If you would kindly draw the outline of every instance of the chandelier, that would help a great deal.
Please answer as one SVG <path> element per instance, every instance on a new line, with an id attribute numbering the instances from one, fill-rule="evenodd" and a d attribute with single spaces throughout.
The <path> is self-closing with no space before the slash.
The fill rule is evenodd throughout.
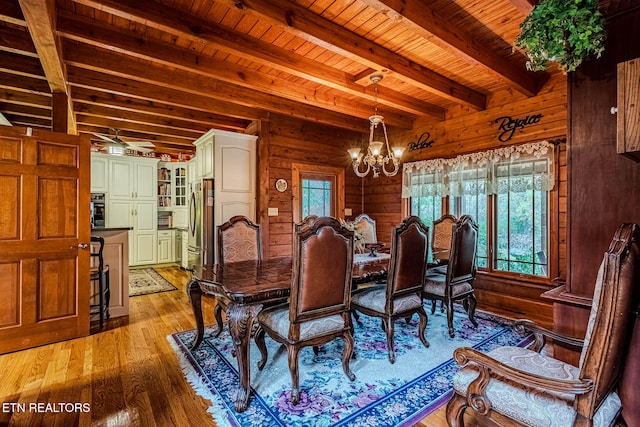
<path id="1" fill-rule="evenodd" d="M 361 148 L 352 148 L 348 150 L 352 160 L 353 170 L 358 177 L 365 177 L 372 169 L 374 178 L 380 177 L 380 170 L 387 176 L 393 176 L 397 174 L 400 164 L 400 159 L 405 147 L 397 146 L 390 149 L 387 132 L 383 116 L 378 114 L 378 107 L 377 103 L 378 91 L 378 83 L 384 77 L 380 74 L 376 74 L 369 77 L 374 85 L 375 97 L 375 114 L 369 117 L 370 126 L 369 143 L 366 153 L 362 153 Z M 384 143 L 380 139 L 382 138 L 376 138 L 376 134 L 380 134 L 380 129 L 384 137 Z M 384 166 L 390 163 L 394 167 L 390 171 Z M 386 155 L 383 155 L 383 148 L 386 148 Z M 364 165 L 362 171 L 360 165 Z"/>

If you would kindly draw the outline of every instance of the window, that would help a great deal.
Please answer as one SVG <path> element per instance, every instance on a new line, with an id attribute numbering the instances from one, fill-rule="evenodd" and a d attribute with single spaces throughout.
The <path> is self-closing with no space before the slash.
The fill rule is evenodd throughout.
<path id="1" fill-rule="evenodd" d="M 335 216 L 334 209 L 333 195 L 335 194 L 335 176 L 320 175 L 312 174 L 302 174 L 302 182 L 301 186 L 302 190 L 301 198 L 302 204 L 302 218 L 312 214 L 320 217 L 325 216 Z"/>
<path id="2" fill-rule="evenodd" d="M 426 224 L 430 224 L 443 213 L 450 213 L 456 216 L 469 215 L 478 223 L 479 233 L 477 266 L 492 271 L 502 271 L 541 276 L 548 275 L 547 256 L 549 245 L 549 192 L 554 186 L 553 165 L 553 146 L 546 142 L 542 142 L 462 156 L 452 159 L 436 159 L 404 165 L 403 197 L 410 199 L 411 214 L 419 216 Z"/>
<path id="3" fill-rule="evenodd" d="M 341 218 L 344 211 L 344 168 L 338 168 L 307 164 L 293 163 L 292 168 L 293 217 L 294 222 L 299 222 L 308 215 L 329 216 Z"/>

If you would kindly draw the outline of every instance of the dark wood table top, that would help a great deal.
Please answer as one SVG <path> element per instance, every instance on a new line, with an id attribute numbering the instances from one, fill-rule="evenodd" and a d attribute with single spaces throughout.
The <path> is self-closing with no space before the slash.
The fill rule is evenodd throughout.
<path id="1" fill-rule="evenodd" d="M 198 281 L 203 294 L 223 295 L 231 301 L 239 304 L 268 303 L 286 300 L 290 292 L 292 273 L 292 257 L 266 259 L 261 262 L 252 260 L 231 263 L 199 266 L 194 269 L 194 276 Z M 389 259 L 387 254 L 375 259 L 368 258 L 366 263 L 354 262 L 353 277 L 354 284 L 378 279 L 386 273 Z"/>

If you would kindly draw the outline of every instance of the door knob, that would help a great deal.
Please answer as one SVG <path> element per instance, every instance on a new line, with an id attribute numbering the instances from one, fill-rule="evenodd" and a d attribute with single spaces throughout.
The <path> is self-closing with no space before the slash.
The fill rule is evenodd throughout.
<path id="1" fill-rule="evenodd" d="M 82 249 L 86 249 L 90 246 L 86 243 L 79 243 L 81 244 L 70 246 L 69 250 L 70 249 L 74 249 L 75 248 Z"/>

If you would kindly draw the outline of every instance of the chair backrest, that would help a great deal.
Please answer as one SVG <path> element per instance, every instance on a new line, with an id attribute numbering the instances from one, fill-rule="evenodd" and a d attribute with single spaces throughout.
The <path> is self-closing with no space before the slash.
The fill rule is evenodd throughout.
<path id="1" fill-rule="evenodd" d="M 395 227 L 392 233 L 392 240 L 387 283 L 387 302 L 398 296 L 422 290 L 424 284 L 427 265 L 429 230 L 417 216 L 409 216 L 404 219 L 401 224 Z"/>
<path id="2" fill-rule="evenodd" d="M 362 244 L 371 243 L 377 243 L 376 221 L 371 218 L 366 214 L 360 214 L 354 219 L 353 223 L 357 231 L 362 237 Z"/>
<path id="3" fill-rule="evenodd" d="M 621 376 L 625 357 L 630 341 L 640 289 L 640 227 L 636 224 L 622 224 L 617 230 L 603 259 L 597 277 L 589 320 L 580 361 L 580 379 L 591 378 L 594 383 L 594 391 L 585 395 L 576 398 L 579 412 L 593 414 L 598 408 L 603 399 L 616 387 Z"/>
<path id="4" fill-rule="evenodd" d="M 453 233 L 453 225 L 457 222 L 457 218 L 453 215 L 446 214 L 432 223 L 432 247 L 433 259 L 448 259 L 449 255 L 448 251 L 451 249 L 451 245 Z"/>
<path id="5" fill-rule="evenodd" d="M 478 236 L 478 226 L 469 215 L 464 215 L 453 225 L 453 231 L 451 247 L 447 271 L 447 280 L 450 285 L 473 280 L 476 274 L 476 259 Z"/>
<path id="6" fill-rule="evenodd" d="M 234 216 L 226 222 L 218 227 L 218 263 L 222 264 L 232 262 L 251 260 L 262 261 L 261 226 L 252 222 L 251 220 L 244 216 Z"/>
<path id="7" fill-rule="evenodd" d="M 308 215 L 299 223 L 295 224 L 294 228 L 294 232 L 298 230 L 306 225 L 312 224 L 314 222 L 319 218 L 317 215 Z"/>
<path id="8" fill-rule="evenodd" d="M 104 238 L 100 236 L 90 236 L 90 242 L 98 243 L 97 249 L 91 248 L 90 253 L 91 262 L 91 266 L 97 266 L 97 272 L 99 273 L 104 270 L 104 260 L 103 256 L 104 244 Z"/>
<path id="9" fill-rule="evenodd" d="M 294 248 L 289 318 L 292 326 L 300 322 L 330 315 L 348 312 L 350 305 L 351 284 L 353 264 L 354 233 L 342 226 L 337 219 L 330 217 L 321 217 L 314 222 L 301 227 L 296 232 L 294 236 Z"/>

